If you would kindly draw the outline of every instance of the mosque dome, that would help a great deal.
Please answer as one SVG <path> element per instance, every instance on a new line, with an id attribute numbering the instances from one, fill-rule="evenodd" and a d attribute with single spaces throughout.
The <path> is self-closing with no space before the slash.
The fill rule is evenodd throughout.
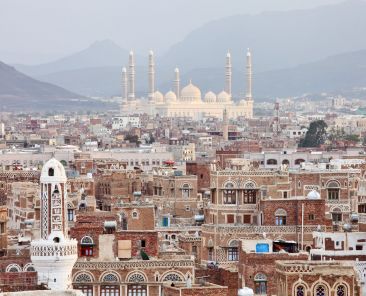
<path id="1" fill-rule="evenodd" d="M 223 91 L 219 93 L 217 97 L 217 102 L 228 102 L 230 101 L 230 97 L 228 93 L 224 91 Z"/>
<path id="2" fill-rule="evenodd" d="M 67 179 L 64 167 L 58 160 L 53 157 L 45 163 L 42 169 L 41 174 L 40 181 L 41 183 L 58 182 L 62 183 L 67 181 Z"/>
<path id="3" fill-rule="evenodd" d="M 320 194 L 315 190 L 310 191 L 307 195 L 307 198 L 310 199 L 320 199 Z"/>
<path id="4" fill-rule="evenodd" d="M 240 99 L 239 105 L 245 105 L 246 104 L 246 100 L 242 99 L 241 101 Z"/>
<path id="5" fill-rule="evenodd" d="M 191 82 L 181 90 L 180 97 L 181 101 L 190 102 L 200 102 L 201 100 L 201 93 L 200 89 L 196 86 L 191 83 L 193 82 Z"/>
<path id="6" fill-rule="evenodd" d="M 177 100 L 177 96 L 176 95 L 173 91 L 170 91 L 166 93 L 165 96 L 165 101 L 168 102 L 173 102 Z"/>
<path id="7" fill-rule="evenodd" d="M 205 102 L 209 103 L 216 102 L 216 95 L 211 91 L 210 91 L 206 93 L 204 99 Z"/>
<path id="8" fill-rule="evenodd" d="M 157 103 L 163 103 L 164 101 L 164 97 L 162 93 L 158 91 L 157 90 L 154 94 L 154 102 Z"/>

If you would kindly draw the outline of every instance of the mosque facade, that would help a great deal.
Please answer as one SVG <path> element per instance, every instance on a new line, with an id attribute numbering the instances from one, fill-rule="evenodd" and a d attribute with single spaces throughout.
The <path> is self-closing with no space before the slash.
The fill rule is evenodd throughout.
<path id="1" fill-rule="evenodd" d="M 199 120 L 208 117 L 215 117 L 223 119 L 224 109 L 228 117 L 234 119 L 240 117 L 249 118 L 253 118 L 252 76 L 252 68 L 251 53 L 248 48 L 246 59 L 246 79 L 247 89 L 245 97 L 237 102 L 232 99 L 232 72 L 231 55 L 227 52 L 225 67 L 225 83 L 224 90 L 217 94 L 209 90 L 205 95 L 202 95 L 200 88 L 191 82 L 181 89 L 180 84 L 180 72 L 177 67 L 174 72 L 173 89 L 169 91 L 164 95 L 159 91 L 155 89 L 155 66 L 154 55 L 152 51 L 149 52 L 148 81 L 148 102 L 136 98 L 135 93 L 135 70 L 134 53 L 130 51 L 128 69 L 122 68 L 122 96 L 121 113 L 125 115 L 133 113 L 146 113 L 152 115 L 158 114 L 164 117 L 189 117 L 195 120 Z"/>

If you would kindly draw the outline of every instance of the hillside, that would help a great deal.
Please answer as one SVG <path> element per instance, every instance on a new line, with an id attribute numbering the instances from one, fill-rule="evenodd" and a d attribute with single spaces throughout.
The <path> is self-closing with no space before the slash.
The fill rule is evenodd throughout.
<path id="1" fill-rule="evenodd" d="M 89 108 L 95 108 L 101 105 L 100 103 L 94 101 L 55 85 L 36 80 L 16 70 L 12 67 L 4 63 L 0 62 L 0 101 L 2 110 L 14 109 L 21 110 L 39 110 L 43 109 L 54 110 L 59 108 L 72 110 L 80 108 L 82 109 Z"/>

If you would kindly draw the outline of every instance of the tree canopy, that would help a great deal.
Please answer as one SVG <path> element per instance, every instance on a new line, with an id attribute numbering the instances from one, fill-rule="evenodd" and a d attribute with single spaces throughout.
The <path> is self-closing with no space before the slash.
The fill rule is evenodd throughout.
<path id="1" fill-rule="evenodd" d="M 303 147 L 318 147 L 324 143 L 327 137 L 327 133 L 326 128 L 327 130 L 327 124 L 322 120 L 319 120 L 311 122 L 308 130 L 305 136 L 305 138 L 300 141 L 300 146 Z"/>

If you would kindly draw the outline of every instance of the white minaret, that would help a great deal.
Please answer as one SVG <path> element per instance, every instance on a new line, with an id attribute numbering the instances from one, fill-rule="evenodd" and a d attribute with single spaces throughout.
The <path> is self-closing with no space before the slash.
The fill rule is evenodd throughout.
<path id="1" fill-rule="evenodd" d="M 67 189 L 66 185 L 67 179 L 63 165 L 53 157 L 43 166 L 40 179 L 40 204 L 41 208 L 40 227 L 40 239 L 31 242 L 31 259 L 38 274 L 38 284 L 44 284 L 52 290 L 62 290 L 71 289 L 71 275 L 73 266 L 77 259 L 77 241 L 73 239 L 68 239 L 67 222 Z"/>
<path id="2" fill-rule="evenodd" d="M 173 86 L 177 99 L 181 98 L 180 97 L 180 76 L 179 69 L 177 68 L 175 68 L 175 69 L 174 73 L 175 71 L 174 88 Z"/>
<path id="3" fill-rule="evenodd" d="M 134 55 L 133 51 L 130 51 L 129 56 L 129 70 L 128 75 L 129 79 L 128 84 L 129 91 L 128 92 L 128 99 L 130 100 L 134 100 L 135 98 L 135 68 Z"/>
<path id="4" fill-rule="evenodd" d="M 252 68 L 251 53 L 248 47 L 247 53 L 246 64 L 247 62 L 246 69 L 247 83 L 246 88 L 247 86 L 246 95 L 246 100 L 251 101 L 253 100 L 252 95 Z"/>
<path id="5" fill-rule="evenodd" d="M 225 73 L 225 91 L 231 98 L 232 92 L 232 71 L 231 56 L 230 52 L 227 52 L 226 58 Z"/>
<path id="6" fill-rule="evenodd" d="M 128 91 L 127 76 L 127 72 L 126 67 L 123 67 L 122 70 L 122 100 L 126 100 L 128 96 Z"/>
<path id="7" fill-rule="evenodd" d="M 148 97 L 149 101 L 153 101 L 155 89 L 155 69 L 154 54 L 152 50 L 150 50 L 149 53 L 149 57 L 148 82 Z"/>

